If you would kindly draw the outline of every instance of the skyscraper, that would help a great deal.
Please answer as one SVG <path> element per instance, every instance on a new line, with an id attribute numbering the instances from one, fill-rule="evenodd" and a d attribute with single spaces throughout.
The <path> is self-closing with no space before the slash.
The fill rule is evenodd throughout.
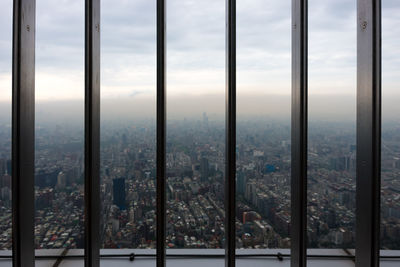
<path id="1" fill-rule="evenodd" d="M 126 208 L 125 186 L 125 178 L 116 178 L 114 179 L 113 180 L 113 203 L 117 206 L 122 210 L 125 210 Z"/>
<path id="2" fill-rule="evenodd" d="M 200 161 L 200 168 L 201 182 L 204 182 L 208 180 L 209 174 L 209 163 L 207 158 L 203 157 L 202 157 Z"/>
<path id="3" fill-rule="evenodd" d="M 206 112 L 203 112 L 203 128 L 204 126 L 207 130 L 208 128 L 209 125 L 208 124 L 208 117 Z"/>
<path id="4" fill-rule="evenodd" d="M 0 159 L 0 175 L 1 175 L 5 174 L 6 170 L 6 160 L 4 159 Z"/>
<path id="5" fill-rule="evenodd" d="M 64 172 L 60 172 L 57 177 L 57 182 L 56 186 L 58 189 L 62 189 L 65 188 L 67 182 L 67 178 L 65 173 Z"/>
<path id="6" fill-rule="evenodd" d="M 236 189 L 237 193 L 244 195 L 246 189 L 246 185 L 247 181 L 245 174 L 241 171 L 238 171 L 237 176 L 237 185 Z"/>

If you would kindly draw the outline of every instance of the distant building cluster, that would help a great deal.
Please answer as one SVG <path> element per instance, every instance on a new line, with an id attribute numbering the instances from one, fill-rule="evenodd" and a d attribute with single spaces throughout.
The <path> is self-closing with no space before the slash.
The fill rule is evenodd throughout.
<path id="1" fill-rule="evenodd" d="M 169 248 L 221 248 L 225 246 L 224 206 L 225 134 L 223 122 L 210 120 L 205 112 L 200 120 L 171 121 L 168 126 L 167 141 L 167 218 L 165 246 Z M 236 219 L 236 248 L 290 248 L 290 186 L 291 148 L 289 123 L 257 119 L 238 122 L 237 136 Z M 156 165 L 155 126 L 150 122 L 129 123 L 111 124 L 102 128 L 101 153 L 101 239 L 103 248 L 156 248 Z M 84 237 L 84 189 L 83 176 L 84 166 L 82 129 L 70 127 L 41 127 L 36 133 L 35 178 L 35 248 L 82 248 Z M 322 248 L 353 248 L 355 240 L 355 185 L 356 153 L 354 128 L 323 125 L 310 129 L 309 142 L 307 227 L 309 247 Z M 381 229 L 382 247 L 388 249 L 400 249 L 400 146 L 399 126 L 395 125 L 384 132 L 382 156 L 382 220 Z M 4 126 L 0 126 L 0 249 L 11 249 L 11 146 L 9 133 Z"/>

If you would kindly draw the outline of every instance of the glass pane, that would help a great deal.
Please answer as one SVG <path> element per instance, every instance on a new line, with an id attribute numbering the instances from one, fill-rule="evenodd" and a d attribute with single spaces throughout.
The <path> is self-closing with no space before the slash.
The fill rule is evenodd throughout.
<path id="1" fill-rule="evenodd" d="M 12 79 L 12 0 L 0 1 L 0 251 L 0 255 L 11 255 L 12 243 L 12 214 L 11 209 L 12 205 L 11 200 L 11 176 L 12 172 L 11 167 L 11 123 Z M 4 266 L 11 266 L 11 259 L 4 261 Z"/>
<path id="2" fill-rule="evenodd" d="M 327 1 L 309 0 L 309 109 L 308 164 L 308 248 L 338 248 L 343 249 L 354 248 L 355 236 L 355 202 L 356 134 L 356 8 L 356 1 L 348 0 L 331 0 Z"/>
<path id="3" fill-rule="evenodd" d="M 186 248 L 222 248 L 224 241 L 224 173 L 225 133 L 224 129 L 225 81 L 225 1 L 221 0 L 190 1 L 172 0 L 167 2 L 167 38 L 168 42 L 167 63 L 168 81 L 167 92 L 167 179 L 167 221 L 166 246 L 171 249 Z"/>
<path id="4" fill-rule="evenodd" d="M 238 1 L 237 28 L 237 178 L 236 205 L 237 248 L 290 248 L 290 171 L 291 149 L 290 125 L 291 103 L 291 0 L 279 1 L 270 0 L 266 1 L 251 0 L 247 1 Z"/>
<path id="5" fill-rule="evenodd" d="M 54 1 L 48 0 L 37 0 L 36 5 L 37 18 L 36 39 L 36 107 L 35 130 L 35 244 L 37 255 L 60 253 L 64 250 L 83 248 L 84 236 L 84 182 L 83 178 L 84 166 L 84 52 L 84 2 L 77 0 Z M 51 252 L 45 249 L 58 249 Z"/>
<path id="6" fill-rule="evenodd" d="M 400 3 L 395 0 L 382 0 L 382 93 L 383 97 L 382 104 L 382 142 L 381 195 L 381 248 L 385 250 L 400 250 L 400 148 L 400 122 L 399 118 L 400 110 L 398 103 L 400 99 L 399 88 L 400 90 L 400 56 L 399 58 L 400 32 L 398 26 L 400 22 L 400 18 L 398 15 L 400 11 Z M 400 255 L 399 251 L 396 254 Z"/>
<path id="7" fill-rule="evenodd" d="M 101 47 L 101 175 L 101 232 L 102 248 L 107 249 L 116 248 L 135 249 L 154 249 L 156 240 L 156 130 L 155 125 L 156 59 L 155 55 L 156 35 L 155 19 L 156 14 L 155 1 L 138 0 L 132 1 L 124 1 L 102 0 L 101 18 L 102 22 Z"/>

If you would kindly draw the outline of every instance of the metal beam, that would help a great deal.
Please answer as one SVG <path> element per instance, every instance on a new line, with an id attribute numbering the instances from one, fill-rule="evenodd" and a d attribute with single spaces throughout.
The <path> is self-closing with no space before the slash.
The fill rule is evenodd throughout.
<path id="1" fill-rule="evenodd" d="M 356 197 L 356 267 L 375 267 L 379 266 L 379 250 L 380 244 L 379 240 L 380 224 L 380 175 L 381 153 L 381 0 L 357 0 L 357 47 L 357 177 L 356 186 L 357 190 Z"/>
<path id="2" fill-rule="evenodd" d="M 225 171 L 225 252 L 225 267 L 234 267 L 235 265 L 236 232 L 235 223 L 235 209 L 236 203 L 235 199 L 236 177 L 236 0 L 226 0 L 226 94 L 225 92 L 226 100 L 225 120 L 226 126 L 226 153 L 225 158 L 226 162 Z"/>
<path id="3" fill-rule="evenodd" d="M 100 217 L 100 0 L 86 0 L 85 7 L 85 267 L 99 267 L 100 231 L 99 219 Z"/>
<path id="4" fill-rule="evenodd" d="M 308 31 L 307 24 L 308 17 L 307 12 L 308 4 L 308 0 L 292 0 L 292 96 L 291 153 L 291 267 L 305 267 L 306 263 L 307 231 L 306 233 L 307 221 L 307 125 L 308 121 L 307 106 L 308 84 L 307 74 L 308 76 L 308 64 L 307 59 L 308 55 L 307 38 Z"/>
<path id="5" fill-rule="evenodd" d="M 166 255 L 165 243 L 166 233 L 165 235 L 166 219 L 166 209 L 165 205 L 166 201 L 166 139 L 166 41 L 165 37 L 166 33 L 166 9 L 165 0 L 157 0 L 157 182 L 156 180 L 157 188 L 157 205 L 156 209 L 157 223 L 157 234 L 156 238 L 157 258 L 157 267 L 166 267 L 165 257 Z"/>
<path id="6" fill-rule="evenodd" d="M 34 267 L 34 261 L 34 158 L 35 90 L 35 0 L 14 0 L 13 31 L 12 102 L 12 227 L 13 249 L 13 266 L 18 267 Z"/>

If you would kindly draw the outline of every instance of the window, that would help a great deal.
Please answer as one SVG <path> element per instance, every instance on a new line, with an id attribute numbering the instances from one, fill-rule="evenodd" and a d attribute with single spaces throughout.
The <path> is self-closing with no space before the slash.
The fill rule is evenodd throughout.
<path id="1" fill-rule="evenodd" d="M 84 30 L 82 26 L 84 22 L 84 5 L 79 1 L 69 1 L 57 3 L 53 1 L 38 0 L 36 8 L 37 17 L 36 26 L 36 41 L 35 108 L 35 249 L 75 249 L 84 247 L 84 124 L 83 120 L 84 108 Z"/>
<path id="2" fill-rule="evenodd" d="M 396 1 L 382 1 L 382 12 L 383 16 L 382 21 L 382 96 L 383 107 L 382 114 L 382 145 L 381 202 L 381 249 L 388 250 L 396 250 L 400 249 L 400 218 L 398 201 L 400 193 L 397 189 L 400 185 L 399 169 L 400 165 L 399 158 L 399 123 L 398 119 L 399 109 L 396 103 L 399 99 L 398 89 L 400 84 L 399 73 L 400 62 L 398 58 L 398 49 L 397 47 L 400 42 L 399 35 L 397 28 L 392 27 L 399 22 L 399 18 L 395 14 L 400 10 L 400 6 Z"/>
<path id="3" fill-rule="evenodd" d="M 11 74 L 12 70 L 12 1 L 2 1 L 0 4 L 0 8 L 2 11 L 0 19 L 0 105 L 0 180 L 0 250 L 11 250 L 12 246 L 12 204 L 11 181 L 12 170 L 11 153 L 11 99 L 12 78 Z"/>
<path id="4" fill-rule="evenodd" d="M 291 36 L 290 25 L 290 1 L 251 1 L 237 1 L 237 137 L 237 150 L 236 199 L 237 249 L 243 249 L 290 248 L 290 215 L 291 211 L 290 198 L 290 159 L 290 124 L 291 78 L 290 41 Z"/>
<path id="5" fill-rule="evenodd" d="M 225 66 L 224 57 L 225 40 L 224 35 L 224 0 L 190 1 L 171 0 L 167 2 L 167 152 L 166 156 L 167 174 L 166 191 L 167 195 L 166 210 L 167 214 L 166 239 L 167 254 L 171 249 L 194 248 L 224 248 L 225 209 L 224 204 L 224 154 L 225 150 L 224 99 L 224 70 Z M 169 260 L 166 265 L 172 266 Z"/>
<path id="6" fill-rule="evenodd" d="M 356 25 L 352 22 L 356 21 L 356 3 L 352 1 L 319 1 L 309 0 L 309 70 L 308 163 L 308 177 L 307 234 L 309 248 L 330 248 L 351 249 L 355 247 L 356 174 L 356 56 Z M 333 27 L 325 27 L 327 21 L 337 21 L 341 21 Z"/>
<path id="7" fill-rule="evenodd" d="M 155 249 L 156 243 L 156 156 L 155 93 L 156 89 L 155 42 L 156 37 L 155 18 L 155 2 L 149 1 L 119 1 L 117 6 L 114 1 L 102 0 L 101 67 L 101 141 L 100 145 L 101 191 L 101 221 L 100 225 L 102 248 L 109 249 L 117 248 L 124 249 Z"/>
<path id="8" fill-rule="evenodd" d="M 296 267 L 329 265 L 367 267 L 398 265 L 399 255 L 387 234 L 398 229 L 389 225 L 397 216 L 390 199 L 396 198 L 396 164 L 386 164 L 397 159 L 394 128 L 383 128 L 383 155 L 381 163 L 381 1 L 357 0 L 357 12 L 349 1 L 318 3 L 296 0 L 291 3 L 251 2 L 246 6 L 233 0 L 207 2 L 185 1 L 102 1 L 104 10 L 100 14 L 100 0 L 86 0 L 84 21 L 81 1 L 70 0 L 57 3 L 14 0 L 12 98 L 12 134 L 6 123 L 0 124 L 1 159 L 7 158 L 11 139 L 12 191 L 12 241 L 9 237 L 9 217 L 5 201 L 0 203 L 5 214 L 7 242 L 12 242 L 13 254 L 0 252 L 5 264 L 28 267 L 35 266 L 35 248 L 61 248 L 61 250 L 37 250 L 36 260 L 98 267 L 112 265 L 121 260 L 162 267 L 182 264 L 228 266 L 261 265 L 274 265 L 278 261 Z M 332 116 L 341 123 L 318 123 L 315 118 L 329 119 L 327 93 L 320 99 L 316 90 L 335 90 L 329 101 L 343 92 L 343 105 Z M 256 91 L 268 84 L 281 89 L 281 98 L 272 95 L 264 102 L 265 95 L 257 96 Z M 386 68 L 393 68 L 397 54 L 389 45 L 384 56 Z M 394 72 L 389 71 L 383 76 L 387 94 L 395 87 Z M 252 120 L 240 117 L 252 109 L 257 114 L 269 114 L 272 119 Z M 56 102 L 66 91 L 78 104 Z M 41 177 L 41 170 L 55 168 L 53 175 Z M 386 2 L 389 26 L 393 3 Z M 291 124 L 288 123 L 289 93 L 291 97 Z M 246 92 L 257 98 L 246 105 Z M 271 111 L 274 104 L 282 111 L 282 117 Z M 1 74 L 7 87 L 7 64 Z M 266 18 L 271 20 L 259 27 L 258 22 Z M 291 54 L 289 54 L 289 30 L 291 29 Z M 9 171 L 3 164 L 2 178 Z M 224 81 L 225 95 L 219 92 Z M 289 7 L 292 13 L 291 26 L 289 22 Z M 308 246 L 325 249 L 307 250 Z M 10 97 L 1 91 L 5 101 Z M 53 119 L 61 126 L 54 128 Z M 383 191 L 380 208 L 381 182 Z M 134 117 L 140 112 L 143 119 Z M 348 88 L 357 88 L 356 94 Z"/>

